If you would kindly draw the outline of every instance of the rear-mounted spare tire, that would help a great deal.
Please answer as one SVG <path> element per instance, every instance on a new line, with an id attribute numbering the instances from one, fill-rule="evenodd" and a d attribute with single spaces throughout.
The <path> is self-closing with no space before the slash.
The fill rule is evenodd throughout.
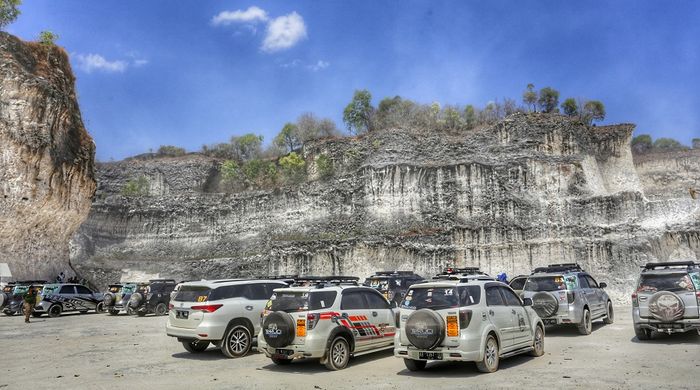
<path id="1" fill-rule="evenodd" d="M 141 293 L 136 292 L 132 294 L 129 300 L 128 305 L 132 307 L 132 308 L 136 308 L 139 307 L 143 298 Z"/>
<path id="2" fill-rule="evenodd" d="M 441 316 L 433 310 L 427 309 L 421 309 L 411 314 L 408 318 L 405 325 L 405 332 L 410 343 L 419 349 L 430 350 L 440 345 L 445 336 L 445 323 Z"/>
<path id="3" fill-rule="evenodd" d="M 105 294 L 103 298 L 103 302 L 105 306 L 113 306 L 114 300 L 114 296 L 110 293 L 106 294 Z"/>
<path id="4" fill-rule="evenodd" d="M 559 306 L 558 299 L 548 292 L 539 292 L 534 294 L 532 298 L 532 307 L 538 315 L 542 318 L 550 317 L 557 313 Z"/>
<path id="5" fill-rule="evenodd" d="M 659 291 L 650 297 L 648 305 L 650 314 L 657 319 L 664 322 L 672 322 L 683 318 L 685 311 L 685 306 L 682 299 L 675 293 L 667 291 Z"/>
<path id="6" fill-rule="evenodd" d="M 295 336 L 295 324 L 293 318 L 288 313 L 278 311 L 270 314 L 264 319 L 262 329 L 264 338 L 267 344 L 275 348 L 280 348 L 291 344 Z"/>

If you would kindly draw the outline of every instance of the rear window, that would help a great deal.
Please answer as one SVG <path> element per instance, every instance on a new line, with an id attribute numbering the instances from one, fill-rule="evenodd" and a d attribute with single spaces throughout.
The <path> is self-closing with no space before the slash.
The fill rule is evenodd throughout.
<path id="1" fill-rule="evenodd" d="M 577 277 L 573 275 L 561 276 L 549 276 L 529 277 L 523 288 L 526 291 L 557 291 L 562 290 L 562 291 L 575 289 L 577 285 Z"/>
<path id="2" fill-rule="evenodd" d="M 696 280 L 694 281 L 690 275 L 686 273 L 673 273 L 669 274 L 642 274 L 639 281 L 638 288 L 638 292 L 674 291 L 695 291 L 698 280 L 698 275 L 696 274 Z"/>
<path id="3" fill-rule="evenodd" d="M 114 293 L 118 293 L 120 291 L 121 287 L 122 286 L 110 286 L 109 288 L 109 292 Z"/>
<path id="4" fill-rule="evenodd" d="M 391 286 L 390 284 L 391 280 L 387 278 L 371 278 L 366 281 L 366 285 L 375 289 L 382 291 L 387 291 L 389 290 Z"/>
<path id="5" fill-rule="evenodd" d="M 332 306 L 337 296 L 337 291 L 304 292 L 300 291 L 289 292 L 291 291 L 274 292 L 267 304 L 267 309 L 273 311 L 294 312 L 319 310 L 328 308 Z"/>
<path id="6" fill-rule="evenodd" d="M 428 308 L 437 310 L 441 309 L 452 308 L 475 305 L 479 303 L 481 295 L 481 289 L 477 286 L 468 286 L 464 287 L 447 287 L 425 288 L 413 288 L 408 291 L 401 306 L 402 308 L 416 310 L 424 308 Z"/>
<path id="7" fill-rule="evenodd" d="M 181 288 L 175 297 L 174 301 L 187 302 L 204 302 L 208 300 L 209 294 L 211 290 L 209 287 L 201 286 L 182 286 Z"/>
<path id="8" fill-rule="evenodd" d="M 518 278 L 511 281 L 510 286 L 512 289 L 517 290 L 522 290 L 527 280 L 527 278 Z"/>

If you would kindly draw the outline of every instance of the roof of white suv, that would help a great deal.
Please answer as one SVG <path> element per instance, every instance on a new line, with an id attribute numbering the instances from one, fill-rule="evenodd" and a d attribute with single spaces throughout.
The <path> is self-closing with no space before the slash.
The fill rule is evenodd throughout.
<path id="1" fill-rule="evenodd" d="M 223 285 L 230 284 L 261 283 L 277 283 L 284 284 L 284 282 L 280 280 L 266 279 L 229 279 L 209 280 L 189 281 L 181 284 L 181 286 L 203 286 L 211 288 L 219 287 Z"/>

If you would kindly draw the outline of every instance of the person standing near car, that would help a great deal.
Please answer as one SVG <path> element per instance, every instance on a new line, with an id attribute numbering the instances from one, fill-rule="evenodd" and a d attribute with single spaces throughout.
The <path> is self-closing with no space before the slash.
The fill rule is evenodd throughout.
<path id="1" fill-rule="evenodd" d="M 34 307 L 36 303 L 37 293 L 36 288 L 32 285 L 23 296 L 24 304 L 25 323 L 30 323 L 29 318 L 33 311 Z"/>

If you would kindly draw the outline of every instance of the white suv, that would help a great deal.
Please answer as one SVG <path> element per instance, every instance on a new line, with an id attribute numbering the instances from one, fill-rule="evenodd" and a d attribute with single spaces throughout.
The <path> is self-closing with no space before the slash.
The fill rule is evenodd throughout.
<path id="1" fill-rule="evenodd" d="M 225 356 L 233 358 L 245 356 L 251 349 L 254 335 L 259 331 L 261 314 L 274 289 L 287 286 L 284 282 L 273 280 L 260 280 L 231 279 L 227 280 L 195 281 L 180 284 L 179 290 L 169 305 L 170 311 L 166 329 L 167 335 L 178 339 L 187 351 L 194 353 L 205 351 L 211 342 L 215 344 Z"/>
<path id="2" fill-rule="evenodd" d="M 297 280 L 298 285 L 292 287 L 277 289 L 272 296 L 263 315 L 262 328 L 258 337 L 258 348 L 275 363 L 281 365 L 290 363 L 294 358 L 320 358 L 329 370 L 338 370 L 346 367 L 351 357 L 392 348 L 396 329 L 396 315 L 389 303 L 379 292 L 372 288 L 358 285 L 356 277 L 308 277 Z"/>
<path id="3" fill-rule="evenodd" d="M 428 361 L 474 361 L 481 372 L 493 372 L 497 370 L 500 358 L 522 353 L 529 353 L 536 357 L 544 354 L 544 324 L 532 308 L 530 299 L 521 300 L 513 290 L 505 284 L 486 277 L 481 278 L 451 275 L 423 284 L 413 285 L 406 294 L 400 310 L 400 332 L 396 335 L 394 355 L 403 359 L 407 368 L 412 371 L 424 369 Z"/>

